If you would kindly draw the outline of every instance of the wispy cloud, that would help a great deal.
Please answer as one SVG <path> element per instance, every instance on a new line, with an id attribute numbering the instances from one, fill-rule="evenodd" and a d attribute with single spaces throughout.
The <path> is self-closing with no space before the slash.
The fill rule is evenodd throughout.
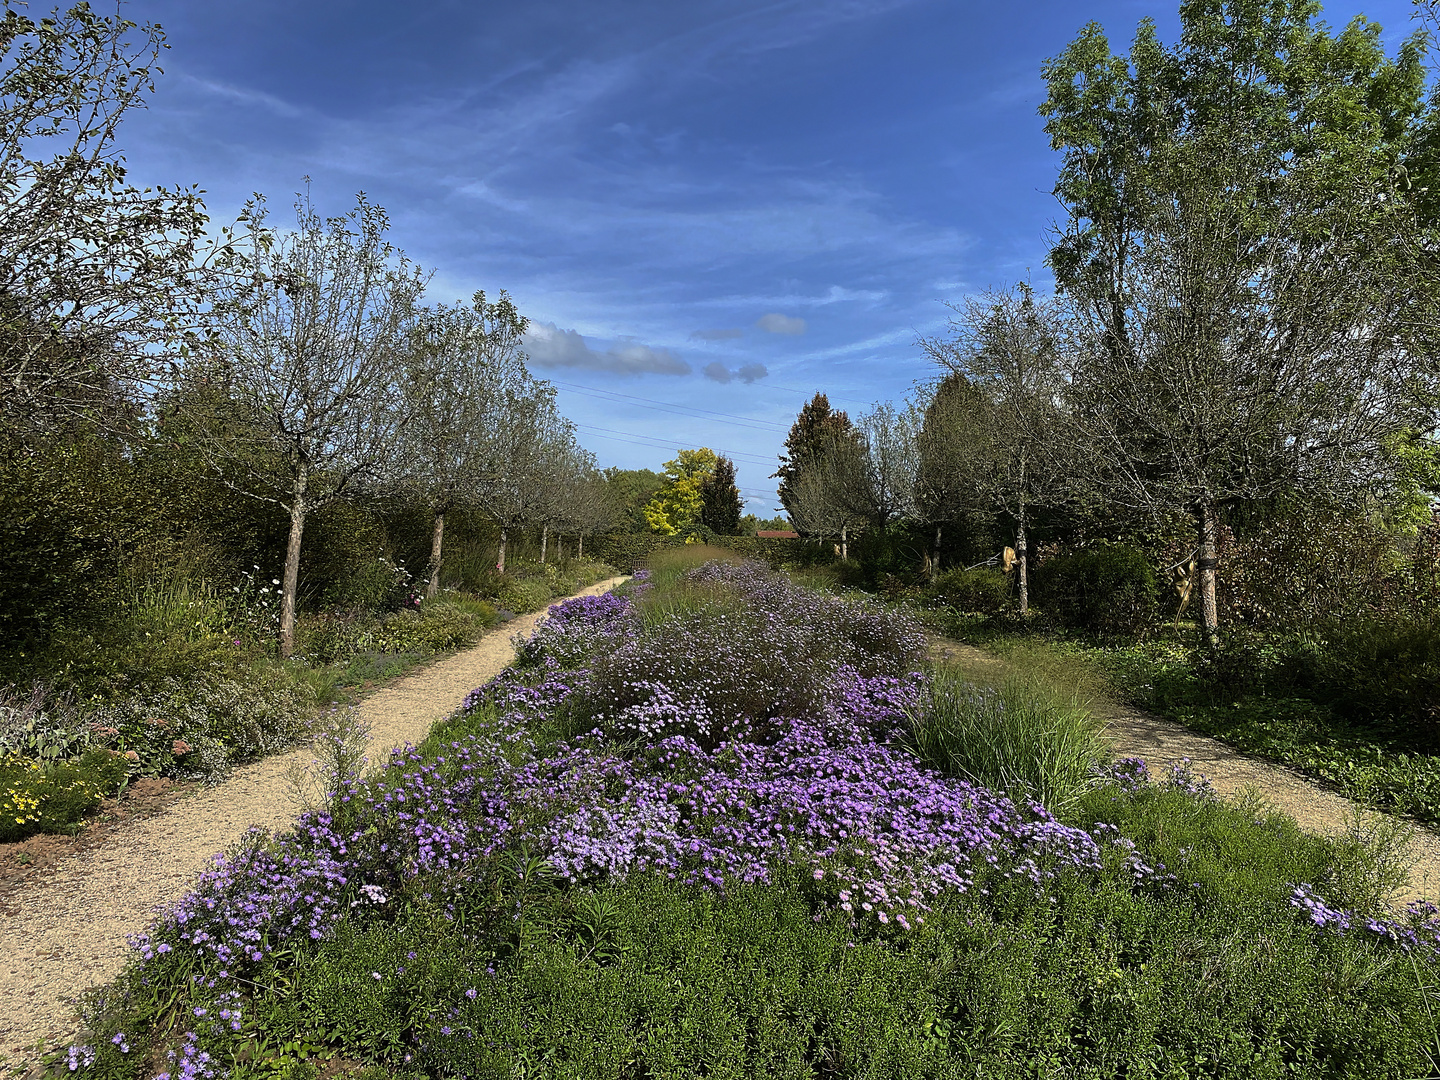
<path id="1" fill-rule="evenodd" d="M 532 364 L 540 368 L 576 368 L 625 375 L 655 374 L 682 375 L 691 373 L 691 367 L 670 349 L 650 347 L 634 340 L 622 340 L 607 350 L 601 351 L 592 348 L 577 331 L 560 329 L 554 323 L 532 323 L 524 336 L 526 351 Z"/>
<path id="2" fill-rule="evenodd" d="M 706 329 L 693 331 L 689 336 L 693 339 L 708 341 L 719 341 L 736 339 L 743 336 L 743 330 L 736 328 L 724 328 L 722 329 Z"/>

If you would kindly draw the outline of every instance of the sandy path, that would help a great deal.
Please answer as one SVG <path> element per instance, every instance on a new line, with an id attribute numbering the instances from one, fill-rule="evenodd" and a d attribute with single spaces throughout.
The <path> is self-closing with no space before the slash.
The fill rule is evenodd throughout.
<path id="1" fill-rule="evenodd" d="M 1258 792 L 1267 802 L 1294 818 L 1305 830 L 1324 835 L 1342 835 L 1352 821 L 1357 804 L 1287 767 L 1252 758 L 1214 739 L 1193 732 L 1176 723 L 1111 700 L 1090 702 L 1091 710 L 1107 719 L 1106 731 L 1117 756 L 1143 757 L 1155 778 L 1164 775 L 1170 764 L 1188 758 L 1194 772 L 1206 776 L 1220 795 L 1230 798 L 1248 789 Z M 1415 899 L 1440 899 L 1440 833 L 1417 826 L 1409 851 L 1414 862 L 1409 889 L 1395 896 L 1394 904 L 1399 908 Z M 945 639 L 936 639 L 931 654 L 975 670 L 1003 667 L 1004 662 L 976 647 Z"/>
<path id="2" fill-rule="evenodd" d="M 0 926 L 0 1062 L 9 1067 L 36 1062 L 35 1045 L 70 1038 L 77 1028 L 65 998 L 116 977 L 128 956 L 127 935 L 144 929 L 157 906 L 176 900 L 195 876 L 252 825 L 275 829 L 285 827 L 296 815 L 285 776 L 287 768 L 310 761 L 313 752 L 304 748 L 237 768 L 229 780 L 183 800 L 168 811 L 124 829 L 100 847 L 60 862 L 44 877 L 27 883 L 11 900 Z M 456 710 L 470 690 L 492 678 L 514 659 L 511 636 L 532 630 L 542 612 L 518 618 L 485 636 L 478 644 L 374 692 L 359 705 L 362 718 L 370 727 L 370 761 L 383 761 L 391 748 L 423 739 L 435 721 Z M 616 578 L 585 589 L 577 596 L 603 593 L 625 579 Z"/>

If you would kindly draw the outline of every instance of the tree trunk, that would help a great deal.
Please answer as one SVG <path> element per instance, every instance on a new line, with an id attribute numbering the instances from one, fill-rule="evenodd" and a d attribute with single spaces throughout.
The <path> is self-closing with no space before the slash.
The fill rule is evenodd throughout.
<path id="1" fill-rule="evenodd" d="M 1199 605 L 1203 636 L 1207 645 L 1213 648 L 1219 644 L 1216 587 L 1216 569 L 1217 565 L 1216 544 L 1217 525 L 1214 505 L 1202 502 L 1197 508 L 1198 538 L 1197 561 L 1200 598 Z"/>
<path id="2" fill-rule="evenodd" d="M 582 530 L 578 535 L 576 559 L 583 559 L 583 546 L 584 534 Z"/>
<path id="3" fill-rule="evenodd" d="M 440 512 L 435 515 L 430 562 L 430 574 L 426 594 L 427 598 L 432 599 L 436 597 L 439 591 L 443 533 L 445 522 L 445 512 Z"/>
<path id="4" fill-rule="evenodd" d="M 546 556 L 548 540 L 548 523 L 542 527 L 542 534 L 540 550 L 540 556 L 539 560 L 542 565 L 546 562 Z"/>
<path id="5" fill-rule="evenodd" d="M 840 536 L 841 541 L 840 548 L 840 555 L 842 562 L 848 561 L 848 526 L 842 525 Z"/>
<path id="6" fill-rule="evenodd" d="M 283 578 L 280 620 L 280 650 L 282 658 L 293 655 L 295 642 L 296 601 L 299 565 L 305 520 L 308 509 L 306 505 L 307 475 L 306 467 L 302 464 L 296 476 L 293 500 L 291 506 L 291 520 Z"/>
<path id="7" fill-rule="evenodd" d="M 1019 589 L 1019 611 L 1022 617 L 1026 616 L 1028 612 L 1028 565 L 1027 554 L 1028 548 L 1023 515 L 1017 528 L 1016 549 Z"/>
<path id="8" fill-rule="evenodd" d="M 940 573 L 941 567 L 941 556 L 942 526 L 937 523 L 935 529 L 933 555 L 931 565 L 931 582 Z"/>
<path id="9" fill-rule="evenodd" d="M 500 534 L 498 557 L 496 568 L 498 572 L 503 573 L 505 569 L 505 565 L 507 542 L 507 529 L 502 527 Z"/>

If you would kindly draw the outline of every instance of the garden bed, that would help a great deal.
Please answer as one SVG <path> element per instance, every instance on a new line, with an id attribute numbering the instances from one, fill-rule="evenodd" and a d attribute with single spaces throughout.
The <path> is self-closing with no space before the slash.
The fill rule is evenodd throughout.
<path id="1" fill-rule="evenodd" d="M 89 1000 L 90 1039 L 58 1056 L 55 1067 L 96 1076 L 318 1075 L 327 1061 L 361 1062 L 390 1076 L 934 1075 L 1413 1076 L 1436 1066 L 1431 1015 L 1440 933 L 1432 910 L 1390 920 L 1382 907 L 1396 870 L 1382 854 L 1303 834 L 1291 820 L 1223 802 L 1184 770 L 1150 781 L 1141 762 L 1104 763 L 1047 776 L 973 753 L 976 714 L 1003 725 L 1022 712 L 1030 755 L 1060 707 L 956 687 L 943 693 L 923 668 L 924 637 L 915 621 L 869 602 L 817 596 L 755 566 L 714 564 L 689 571 L 672 562 L 628 594 L 562 604 L 521 649 L 522 665 L 475 692 L 461 712 L 372 780 L 341 776 L 325 809 L 302 817 L 292 833 L 250 836 L 140 940 L 125 976 Z M 1064 805 L 1059 813 L 1027 797 L 1042 786 Z M 1004 792 L 983 786 L 980 772 L 1011 777 Z M 1078 721 L 1067 745 L 1089 745 Z"/>

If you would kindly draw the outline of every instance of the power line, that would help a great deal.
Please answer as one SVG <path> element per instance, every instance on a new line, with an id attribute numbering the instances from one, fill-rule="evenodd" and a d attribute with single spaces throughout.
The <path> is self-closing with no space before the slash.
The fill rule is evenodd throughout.
<path id="1" fill-rule="evenodd" d="M 643 408 L 697 418 L 714 418 L 713 422 L 727 423 L 742 427 L 780 432 L 789 431 L 786 426 L 755 418 L 720 412 L 596 388 L 557 381 L 553 383 L 562 389 L 585 396 L 610 401 L 623 400 Z"/>
<path id="2" fill-rule="evenodd" d="M 658 438 L 585 424 L 576 424 L 577 428 L 585 431 L 593 436 L 619 442 L 627 442 L 633 445 L 669 450 L 679 447 L 694 449 L 706 448 L 698 444 L 685 442 L 678 440 L 663 440 Z M 731 452 L 724 455 L 747 463 L 767 467 L 773 463 L 771 459 L 740 452 Z M 610 434 L 599 434 L 606 431 Z"/>

